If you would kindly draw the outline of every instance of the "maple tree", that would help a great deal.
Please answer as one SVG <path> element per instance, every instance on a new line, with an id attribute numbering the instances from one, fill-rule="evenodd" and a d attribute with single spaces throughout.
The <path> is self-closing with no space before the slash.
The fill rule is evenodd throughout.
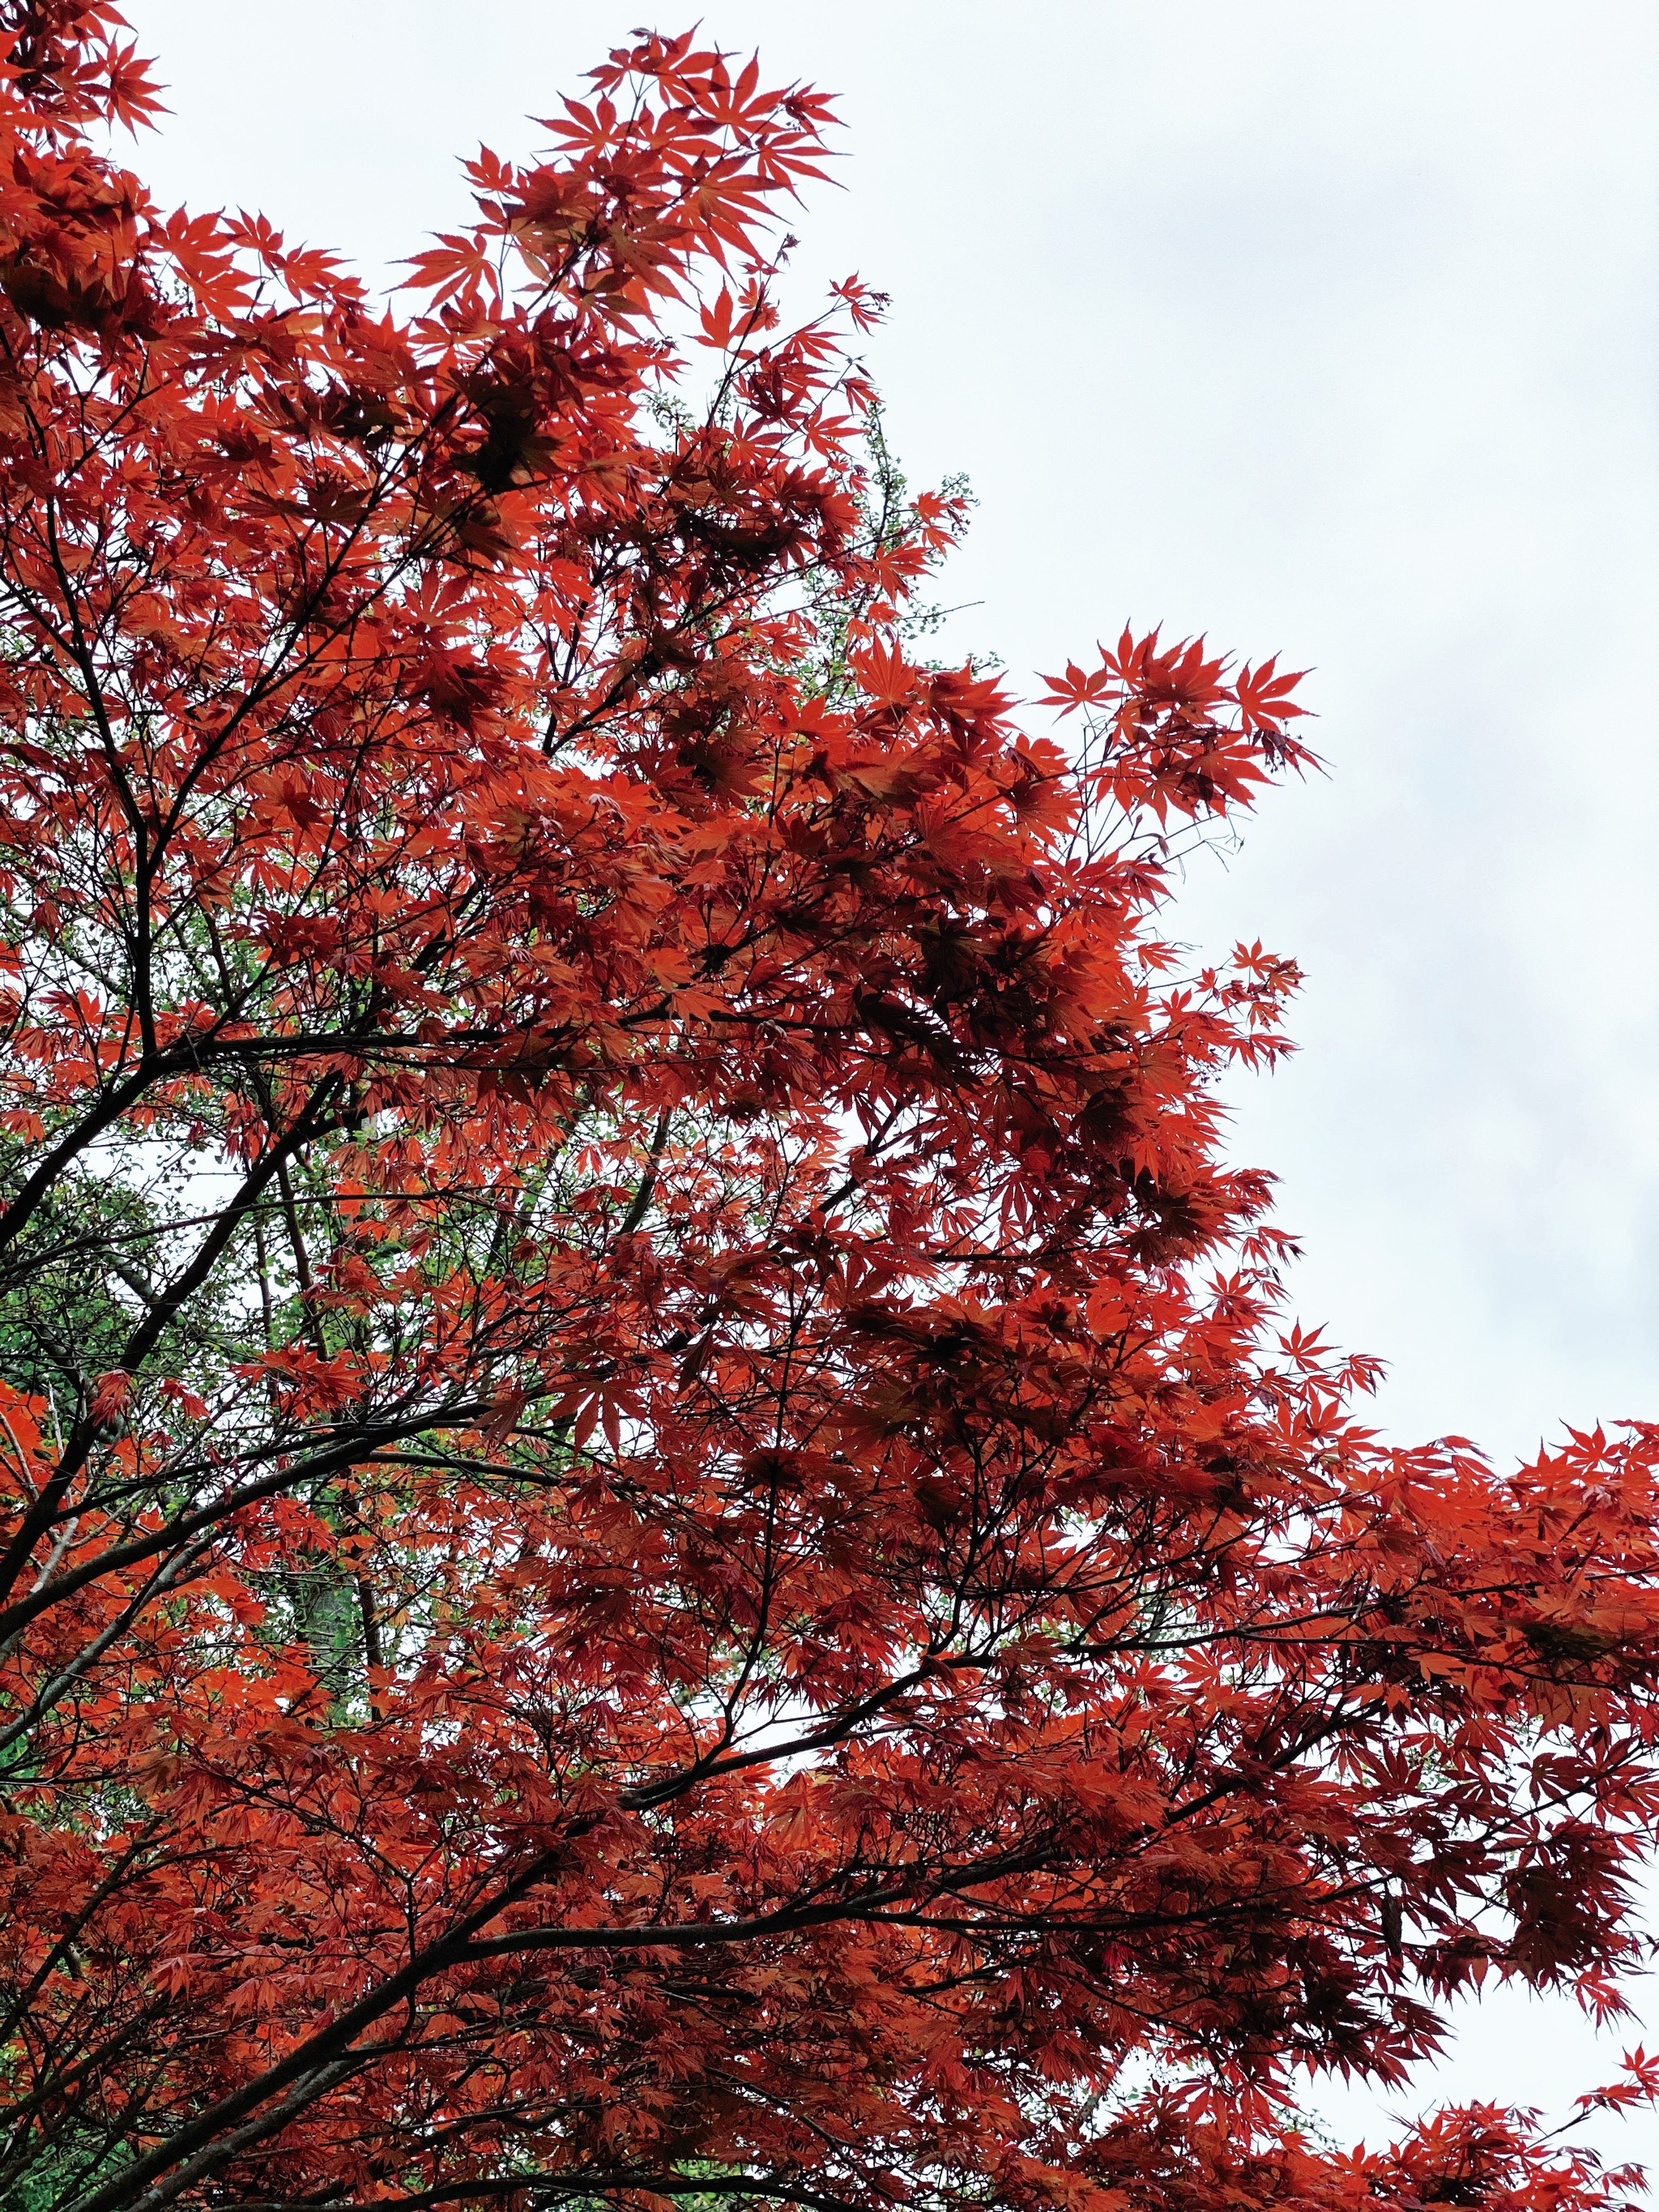
<path id="1" fill-rule="evenodd" d="M 880 303 L 854 281 L 804 327 L 779 319 L 775 213 L 821 162 L 827 104 L 681 39 L 641 35 L 548 124 L 544 160 L 474 162 L 477 222 L 417 257 L 405 317 L 257 218 L 165 215 L 99 145 L 156 96 L 105 0 L 5 0 L 0 179 L 0 2192 L 32 2210 L 720 2201 L 1199 2212 L 1442 2203 L 1591 2212 L 1637 2185 L 1522 2112 L 1457 2109 L 1386 2149 L 1332 2151 L 1296 2119 L 1307 2069 L 1402 2081 L 1454 1994 L 1512 1978 L 1610 2009 L 1643 1945 L 1627 1891 L 1659 1806 L 1659 1428 L 1587 1432 L 1503 1478 L 1461 1442 L 1388 1448 L 1354 1411 L 1373 1372 L 1283 1318 L 1266 1179 L 1225 1164 L 1217 1084 L 1274 1056 L 1294 969 L 1253 947 L 1198 973 L 1161 933 L 1174 858 L 1301 762 L 1292 676 L 1133 635 L 1049 683 L 1060 736 L 1030 735 L 993 676 L 927 659 L 917 593 L 963 519 L 956 495 L 905 496 L 852 346 Z M 1652 2098 L 1659 2068 L 1640 2053 L 1586 2108 Z"/>

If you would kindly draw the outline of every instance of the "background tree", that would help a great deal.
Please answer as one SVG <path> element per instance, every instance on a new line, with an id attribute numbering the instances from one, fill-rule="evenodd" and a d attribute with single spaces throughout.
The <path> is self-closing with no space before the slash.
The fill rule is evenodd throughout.
<path id="1" fill-rule="evenodd" d="M 550 122 L 544 162 L 475 161 L 479 222 L 419 257 L 406 320 L 258 220 L 164 216 L 96 142 L 154 105 L 110 7 L 14 5 L 0 123 L 0 567 L 7 1048 L 0 1255 L 4 2187 L 33 2207 L 539 2205 L 594 2199 L 1156 2207 L 1608 2204 L 1626 2184 L 1494 2108 L 1449 2113 L 1389 2152 L 1339 2157 L 1295 2127 L 1297 2069 L 1346 2066 L 1394 2081 L 1437 2039 L 1435 2001 L 1492 1975 L 1573 1984 L 1605 2008 L 1638 1950 L 1626 1885 L 1656 1814 L 1656 1431 L 1593 1434 L 1502 1480 L 1461 1443 L 1386 1450 L 1348 1409 L 1369 1370 L 1278 1319 L 1266 1181 L 1224 1164 L 1214 1085 L 1230 1064 L 1272 1060 L 1294 969 L 1252 946 L 1198 974 L 1158 933 L 1173 860 L 1297 762 L 1291 678 L 1133 635 L 1049 685 L 1081 734 L 1069 750 L 1024 733 L 995 681 L 917 653 L 915 594 L 961 519 L 956 496 L 904 497 L 848 342 L 877 304 L 849 281 L 831 318 L 785 331 L 770 301 L 772 211 L 819 161 L 825 104 L 679 40 L 641 35 Z M 1659 2087 L 1639 2056 L 1614 2100 Z"/>

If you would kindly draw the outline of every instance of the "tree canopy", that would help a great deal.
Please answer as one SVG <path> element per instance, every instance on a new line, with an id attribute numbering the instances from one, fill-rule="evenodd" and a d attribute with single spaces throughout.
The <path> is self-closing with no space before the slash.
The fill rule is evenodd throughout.
<path id="1" fill-rule="evenodd" d="M 640 33 L 545 124 L 542 159 L 476 158 L 477 222 L 416 256 L 399 311 L 258 217 L 167 214 L 105 149 L 156 96 L 106 0 L 4 0 L 0 209 L 0 2195 L 35 2212 L 709 2203 L 1103 2212 L 1460 2206 L 1593 2212 L 1635 2185 L 1520 2112 L 1447 2112 L 1391 2148 L 1330 2149 L 1296 2115 L 1310 2071 L 1403 2081 L 1456 1993 L 1514 1978 L 1611 2010 L 1644 1946 L 1629 1888 L 1659 1809 L 1659 1427 L 1588 1431 L 1508 1474 L 1456 1438 L 1401 1450 L 1360 1418 L 1372 1370 L 1285 1317 L 1267 1178 L 1227 1163 L 1219 1083 L 1279 1054 L 1294 967 L 1255 945 L 1205 967 L 1168 934 L 1179 860 L 1303 763 L 1293 676 L 1152 634 L 1095 650 L 1025 710 L 994 672 L 930 656 L 927 580 L 964 520 L 963 495 L 906 489 L 856 349 L 880 300 L 851 278 L 803 325 L 779 313 L 781 215 L 822 165 L 829 103 L 683 37 Z M 1601 2104 L 1659 2092 L 1640 2052 Z"/>

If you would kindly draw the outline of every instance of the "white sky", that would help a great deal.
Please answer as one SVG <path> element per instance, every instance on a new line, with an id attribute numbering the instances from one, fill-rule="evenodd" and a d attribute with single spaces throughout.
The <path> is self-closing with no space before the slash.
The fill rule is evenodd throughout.
<path id="1" fill-rule="evenodd" d="M 1239 1092 L 1237 1152 L 1281 1176 L 1281 1220 L 1307 1240 L 1295 1291 L 1304 1317 L 1391 1362 L 1381 1418 L 1405 1438 L 1456 1431 L 1512 1455 L 1560 1422 L 1659 1413 L 1659 891 L 1654 647 L 1659 534 L 1659 11 L 1638 0 L 702 0 L 706 35 L 842 95 L 848 161 L 798 221 L 801 280 L 859 272 L 894 296 L 890 324 L 868 347 L 896 450 L 917 483 L 965 471 L 981 501 L 972 538 L 945 580 L 957 643 L 999 652 L 1018 684 L 1134 619 L 1304 666 L 1329 776 L 1271 799 L 1238 860 L 1194 872 L 1185 932 L 1215 948 L 1258 935 L 1309 969 L 1292 1065 Z M 163 198 L 261 208 L 292 236 L 339 248 L 374 270 L 464 214 L 458 155 L 534 145 L 524 111 L 544 113 L 649 9 L 592 0 L 300 0 L 245 9 L 211 0 L 127 0 L 143 47 L 160 57 L 174 115 L 138 157 Z M 1536 2101 L 1560 2116 L 1639 2030 L 1594 2041 L 1571 2008 L 1499 1998 L 1468 2018 L 1450 2061 L 1394 2111 L 1446 2095 Z M 1371 2099 L 1330 2088 L 1319 2102 L 1341 2140 L 1386 2132 Z M 1659 2121 L 1585 2130 L 1607 2151 L 1659 2160 Z"/>

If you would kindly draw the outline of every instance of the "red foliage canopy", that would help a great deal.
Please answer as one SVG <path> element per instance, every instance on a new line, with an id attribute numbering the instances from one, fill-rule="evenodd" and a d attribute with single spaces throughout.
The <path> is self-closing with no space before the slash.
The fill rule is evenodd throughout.
<path id="1" fill-rule="evenodd" d="M 1627 2185 L 1501 2110 L 1451 2112 L 1387 2153 L 1328 2154 L 1295 2124 L 1303 2069 L 1398 2079 L 1437 2039 L 1435 2002 L 1490 1977 L 1571 1986 L 1604 2007 L 1637 1950 L 1626 1880 L 1659 1806 L 1659 1431 L 1596 1431 L 1501 1480 L 1461 1443 L 1386 1449 L 1350 1410 L 1369 1373 L 1279 1318 L 1265 1179 L 1223 1163 L 1217 1080 L 1272 1056 L 1292 969 L 1252 947 L 1199 974 L 1158 933 L 1172 854 L 1297 762 L 1292 678 L 1132 635 L 1052 684 L 1067 744 L 1027 734 L 996 681 L 921 653 L 914 595 L 961 519 L 951 497 L 904 498 L 848 341 L 878 304 L 851 282 L 825 319 L 788 331 L 770 302 L 772 213 L 819 162 L 826 104 L 678 39 L 641 36 L 552 120 L 540 164 L 477 159 L 477 224 L 420 256 L 405 319 L 257 219 L 165 216 L 95 145 L 153 100 L 106 0 L 8 0 L 0 117 L 0 2188 L 33 2211 L 722 2200 L 1121 2212 L 1455 2204 L 1589 2212 Z"/>

